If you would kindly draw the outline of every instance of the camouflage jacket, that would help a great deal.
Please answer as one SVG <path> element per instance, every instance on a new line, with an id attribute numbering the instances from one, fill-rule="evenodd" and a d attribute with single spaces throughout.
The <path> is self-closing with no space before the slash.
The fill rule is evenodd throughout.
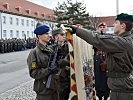
<path id="1" fill-rule="evenodd" d="M 78 36 L 83 39 L 87 42 L 103 51 L 107 54 L 106 57 L 106 64 L 108 71 L 107 73 L 109 78 L 108 79 L 108 84 L 110 89 L 116 91 L 133 91 L 133 71 L 132 73 L 133 69 L 133 34 L 130 33 L 132 32 L 124 32 L 121 36 L 113 35 L 107 35 L 109 34 L 104 35 L 100 35 L 95 32 L 90 31 L 82 28 L 78 28 L 76 32 L 77 36 Z"/>
<path id="2" fill-rule="evenodd" d="M 32 78 L 35 79 L 34 84 L 34 91 L 38 94 L 45 95 L 49 95 L 55 93 L 56 90 L 51 90 L 46 88 L 46 84 L 49 74 L 50 76 L 50 71 L 48 69 L 48 64 L 50 55 L 52 51 L 52 50 L 49 46 L 45 46 L 40 43 L 38 43 L 37 47 L 36 47 L 32 50 L 31 51 L 28 56 L 27 61 L 28 66 L 29 70 L 29 73 Z M 56 79 L 55 82 L 56 83 Z M 54 85 L 56 86 L 56 84 Z"/>

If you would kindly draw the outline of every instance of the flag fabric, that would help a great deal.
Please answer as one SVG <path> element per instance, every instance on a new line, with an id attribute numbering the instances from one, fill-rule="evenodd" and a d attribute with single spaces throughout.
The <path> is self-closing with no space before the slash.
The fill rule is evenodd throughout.
<path id="1" fill-rule="evenodd" d="M 70 63 L 70 79 L 71 85 L 70 89 L 71 91 L 69 96 L 69 100 L 94 100 L 96 99 L 94 87 L 94 71 L 93 54 L 93 49 L 92 45 L 89 44 L 77 36 L 76 35 L 76 34 L 71 35 L 69 31 L 68 30 L 66 35 L 69 42 L 68 46 L 69 46 Z"/>

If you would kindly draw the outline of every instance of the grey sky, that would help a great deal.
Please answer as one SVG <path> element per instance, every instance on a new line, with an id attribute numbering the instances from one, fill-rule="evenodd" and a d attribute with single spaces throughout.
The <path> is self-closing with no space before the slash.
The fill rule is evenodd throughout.
<path id="1" fill-rule="evenodd" d="M 33 2 L 40 5 L 44 6 L 48 8 L 51 8 L 52 9 L 56 7 L 58 2 L 61 2 L 62 4 L 63 0 L 27 0 L 28 1 Z M 65 1 L 67 0 L 64 0 Z"/>
<path id="2" fill-rule="evenodd" d="M 91 14 L 89 15 L 104 16 L 112 16 L 116 15 L 116 0 L 73 0 L 73 2 L 79 1 L 77 2 L 82 2 L 86 5 L 87 11 Z M 133 14 L 133 0 L 118 0 L 119 2 L 119 13 L 128 13 L 132 14 L 131 13 Z M 64 1 L 68 1 L 66 0 L 27 0 L 33 2 L 40 5 L 44 6 L 48 8 L 55 9 L 53 8 L 57 7 L 57 3 L 59 2 L 62 3 Z"/>

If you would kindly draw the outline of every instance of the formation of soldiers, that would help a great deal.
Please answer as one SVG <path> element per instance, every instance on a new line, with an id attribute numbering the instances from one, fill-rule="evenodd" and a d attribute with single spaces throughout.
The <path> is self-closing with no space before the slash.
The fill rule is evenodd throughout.
<path id="1" fill-rule="evenodd" d="M 34 38 L 22 39 L 11 38 L 13 39 L 0 39 L 0 53 L 4 53 L 18 51 L 22 51 L 28 49 L 34 48 L 36 45 L 36 41 L 38 41 Z"/>

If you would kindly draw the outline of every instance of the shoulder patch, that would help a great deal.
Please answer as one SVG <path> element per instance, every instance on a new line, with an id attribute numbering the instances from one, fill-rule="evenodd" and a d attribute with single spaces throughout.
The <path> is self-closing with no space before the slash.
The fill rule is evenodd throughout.
<path id="1" fill-rule="evenodd" d="M 32 67 L 31 65 L 32 69 L 35 69 L 37 66 L 36 62 L 34 60 L 32 63 Z"/>

